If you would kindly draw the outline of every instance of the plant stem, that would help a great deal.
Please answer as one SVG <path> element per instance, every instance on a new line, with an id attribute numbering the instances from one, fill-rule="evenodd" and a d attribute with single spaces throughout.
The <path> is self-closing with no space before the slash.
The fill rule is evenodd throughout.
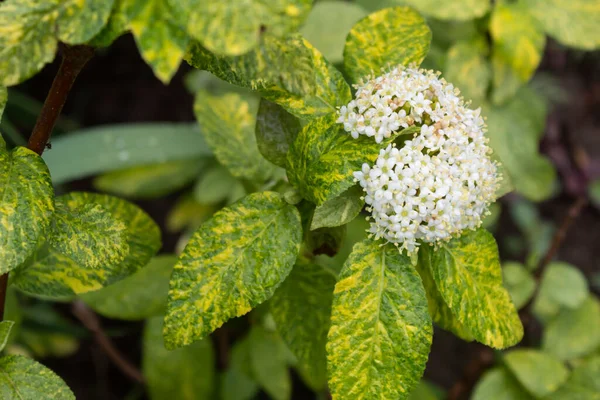
<path id="1" fill-rule="evenodd" d="M 86 64 L 93 56 L 94 52 L 94 48 L 84 45 L 70 46 L 60 43 L 60 49 L 62 56 L 62 61 L 36 123 L 28 142 L 28 148 L 41 156 L 50 138 L 52 131 L 61 112 L 71 89 L 76 79 L 80 72 Z M 9 275 L 7 273 L 0 275 L 0 322 L 4 319 L 5 302 L 8 284 Z"/>

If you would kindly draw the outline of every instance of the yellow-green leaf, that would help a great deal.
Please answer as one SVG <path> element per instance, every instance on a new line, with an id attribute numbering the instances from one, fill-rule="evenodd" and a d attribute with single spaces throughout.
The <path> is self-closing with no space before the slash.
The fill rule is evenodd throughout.
<path id="1" fill-rule="evenodd" d="M 169 83 L 171 79 L 179 67 L 189 40 L 185 32 L 181 27 L 181 16 L 164 0 L 128 0 L 126 12 L 130 22 L 130 27 L 142 56 L 146 62 L 153 70 L 156 76 L 165 84 Z"/>
<path id="2" fill-rule="evenodd" d="M 549 395 L 555 391 L 567 380 L 569 373 L 567 369 L 562 362 L 550 354 L 533 349 L 517 349 L 507 353 L 503 359 L 504 363 L 522 385 L 536 398 L 543 398 Z"/>
<path id="3" fill-rule="evenodd" d="M 422 16 L 409 7 L 395 7 L 382 10 L 369 15 L 357 23 L 348 34 L 344 51 L 344 68 L 354 82 L 359 82 L 364 78 L 373 74 L 380 75 L 381 70 L 399 65 L 420 64 L 427 54 L 431 40 L 431 32 Z"/>
<path id="4" fill-rule="evenodd" d="M 56 209 L 47 243 L 61 254 L 70 258 L 76 263 L 86 268 L 100 268 L 106 265 L 113 265 L 121 263 L 129 251 L 127 227 L 123 221 L 114 218 L 111 213 L 99 204 L 87 203 L 76 194 L 58 197 L 55 203 Z"/>
<path id="5" fill-rule="evenodd" d="M 205 91 L 201 91 L 196 94 L 194 110 L 203 135 L 220 163 L 228 168 L 233 176 L 263 182 L 274 174 L 274 167 L 261 154 L 258 149 L 255 133 L 256 117 L 258 102 L 254 96 L 245 96 L 235 93 L 231 93 L 215 96 Z"/>
<path id="6" fill-rule="evenodd" d="M 20 290 L 32 295 L 50 298 L 64 298 L 96 290 L 121 280 L 134 273 L 147 264 L 161 246 L 160 231 L 158 227 L 146 213 L 136 206 L 126 201 L 112 196 L 90 193 L 74 193 L 64 196 L 66 202 L 73 198 L 75 202 L 94 203 L 99 204 L 111 213 L 115 219 L 123 221 L 127 227 L 129 252 L 123 261 L 114 265 L 105 265 L 97 269 L 90 269 L 76 263 L 69 258 L 46 246 L 42 246 L 27 262 L 19 266 L 11 276 L 13 285 Z"/>
<path id="7" fill-rule="evenodd" d="M 248 337 L 250 371 L 257 382 L 274 400 L 289 400 L 291 396 L 291 379 L 287 364 L 287 349 L 279 336 L 275 332 L 269 331 L 261 326 L 253 326 Z"/>
<path id="8" fill-rule="evenodd" d="M 480 381 L 475 386 L 471 400 L 535 400 L 504 367 L 496 367 L 485 373 Z"/>
<path id="9" fill-rule="evenodd" d="M 291 270 L 296 260 L 300 246 L 302 231 L 299 213 L 295 208 L 284 201 L 281 195 L 273 192 L 253 193 L 237 203 L 218 212 L 192 236 L 175 267 L 171 278 L 167 314 L 165 320 L 165 340 L 168 348 L 180 347 L 204 338 L 230 318 L 243 315 L 259 304 L 270 298 Z"/>
<path id="10" fill-rule="evenodd" d="M 262 36 L 267 35 L 279 37 L 287 33 L 296 31 L 308 14 L 312 5 L 312 0 L 249 0 L 245 1 L 231 0 L 210 1 L 202 0 L 168 0 L 178 12 L 187 16 L 187 30 L 190 35 L 201 42 L 208 50 L 217 54 L 230 55 L 241 55 L 258 46 Z"/>
<path id="11" fill-rule="evenodd" d="M 11 333 L 12 328 L 15 323 L 16 322 L 5 320 L 0 322 L 0 351 L 2 351 L 5 347 L 7 343 Z"/>
<path id="12" fill-rule="evenodd" d="M 277 325 L 277 329 L 290 349 L 299 360 L 304 377 L 314 390 L 321 390 L 326 386 L 327 378 L 325 345 L 330 324 L 331 307 L 335 282 L 334 276 L 322 267 L 313 263 L 304 264 L 300 263 L 296 265 L 289 276 L 278 289 L 269 304 L 272 315 Z"/>
<path id="13" fill-rule="evenodd" d="M 355 245 L 342 270 L 335 288 L 330 328 L 327 346 L 329 376 L 329 385 L 334 399 L 406 399 L 417 384 L 423 373 L 428 356 L 432 339 L 431 318 L 427 309 L 427 301 L 422 282 L 409 257 L 401 254 L 396 247 L 366 240 Z"/>
<path id="14" fill-rule="evenodd" d="M 102 315 L 113 319 L 134 320 L 141 320 L 165 313 L 170 276 L 177 257 L 170 255 L 160 255 L 151 260 L 148 265 L 126 278 L 114 284 L 97 291 L 83 294 L 81 297 L 85 303 Z"/>
<path id="15" fill-rule="evenodd" d="M 433 278 L 442 297 L 459 322 L 463 324 L 476 340 L 493 348 L 501 349 L 516 345 L 523 336 L 523 327 L 508 293 L 502 285 L 502 275 L 496 242 L 491 234 L 483 229 L 465 232 L 460 236 L 440 245 L 438 249 L 432 252 L 430 266 Z"/>
<path id="16" fill-rule="evenodd" d="M 75 400 L 75 396 L 61 378 L 52 371 L 41 364 L 27 357 L 18 355 L 11 355 L 0 358 L 0 397 L 4 400 Z"/>
<path id="17" fill-rule="evenodd" d="M 12 270 L 27 259 L 35 250 L 41 237 L 47 230 L 52 219 L 54 208 L 54 193 L 48 168 L 42 159 L 34 152 L 23 147 L 18 147 L 8 152 L 4 146 L 0 146 L 0 261 L 0 273 L 5 273 Z"/>
<path id="18" fill-rule="evenodd" d="M 600 24 L 597 23 L 600 19 L 600 3 L 596 0 L 523 0 L 523 3 L 527 6 L 528 10 L 539 22 L 547 34 L 563 44 L 568 46 L 575 47 L 587 50 L 592 50 L 600 47 Z"/>
<path id="19" fill-rule="evenodd" d="M 127 14 L 126 9 L 129 0 L 114 0 L 114 4 L 110 15 L 108 21 L 102 30 L 95 36 L 92 39 L 88 44 L 95 47 L 107 47 L 111 45 L 113 41 L 126 32 L 129 26 L 129 18 Z"/>
<path id="20" fill-rule="evenodd" d="M 323 56 L 307 41 L 297 34 L 280 39 L 265 37 L 259 47 L 241 56 L 233 57 L 217 56 L 195 42 L 190 45 L 186 59 L 193 67 L 205 70 L 230 83 L 257 91 L 265 98 L 280 105 L 292 114 L 302 118 L 312 118 L 333 112 L 336 108 L 350 101 L 351 97 L 350 89 L 340 72 L 327 62 Z"/>
<path id="21" fill-rule="evenodd" d="M 215 387 L 215 358 L 211 340 L 206 339 L 195 343 L 185 349 L 167 350 L 164 345 L 162 335 L 162 317 L 155 317 L 148 320 L 144 329 L 142 369 L 147 382 L 150 398 L 156 400 L 164 400 L 168 399 L 181 400 L 213 399 Z"/>
<path id="22" fill-rule="evenodd" d="M 490 7 L 490 0 L 400 0 L 404 3 L 414 7 L 425 15 L 442 20 L 458 20 L 462 21 L 481 17 L 486 14 Z M 392 0 L 397 2 L 398 0 Z"/>
<path id="23" fill-rule="evenodd" d="M 348 223 L 358 216 L 364 205 L 363 194 L 363 190 L 358 186 L 353 186 L 338 196 L 331 199 L 316 207 L 311 222 L 310 229 L 313 230 L 325 227 L 334 227 L 344 225 Z"/>
<path id="24" fill-rule="evenodd" d="M 549 397 L 549 400 L 600 400 L 600 379 L 597 378 L 600 376 L 600 356 L 595 356 L 575 368 L 572 372 L 568 380 L 559 390 Z"/>
<path id="25" fill-rule="evenodd" d="M 466 41 L 457 41 L 448 51 L 446 65 L 444 72 L 444 78 L 460 89 L 461 93 L 466 100 L 471 100 L 476 107 L 481 104 L 485 99 L 490 82 L 492 74 L 491 68 L 487 59 L 487 55 L 489 51 L 487 44 L 481 37 Z"/>
<path id="26" fill-rule="evenodd" d="M 260 101 L 256 119 L 256 127 L 255 131 L 258 148 L 261 153 L 266 159 L 279 166 L 285 168 L 287 154 L 289 147 L 296 137 L 301 129 L 301 123 L 299 119 L 286 111 L 280 106 L 263 98 Z"/>
<path id="27" fill-rule="evenodd" d="M 513 262 L 504 263 L 502 268 L 504 285 L 508 291 L 515 306 L 518 310 L 528 303 L 532 296 L 534 295 L 536 287 L 536 282 L 532 275 L 522 264 Z"/>
<path id="28" fill-rule="evenodd" d="M 8 99 L 8 92 L 6 88 L 7 87 L 0 86 L 0 122 L 2 119 L 2 115 Z"/>

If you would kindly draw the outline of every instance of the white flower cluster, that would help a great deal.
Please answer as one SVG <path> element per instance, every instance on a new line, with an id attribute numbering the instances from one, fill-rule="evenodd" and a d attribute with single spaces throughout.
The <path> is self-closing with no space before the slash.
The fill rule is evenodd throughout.
<path id="1" fill-rule="evenodd" d="M 474 229 L 480 225 L 482 216 L 486 214 L 489 203 L 494 200 L 499 180 L 496 164 L 489 158 L 491 151 L 484 136 L 485 125 L 479 109 L 473 111 L 467 107 L 455 88 L 433 72 L 409 68 L 397 68 L 386 74 L 370 81 L 358 88 L 357 98 L 341 109 L 339 121 L 355 139 L 360 135 L 374 136 L 377 142 L 402 132 L 402 128 L 413 126 L 417 129 L 399 148 L 392 144 L 382 151 L 373 167 L 364 163 L 362 170 L 354 173 L 366 193 L 365 200 L 372 214 L 371 233 L 401 246 L 409 252 L 415 251 L 419 240 L 431 243 L 449 239 L 464 229 Z"/>

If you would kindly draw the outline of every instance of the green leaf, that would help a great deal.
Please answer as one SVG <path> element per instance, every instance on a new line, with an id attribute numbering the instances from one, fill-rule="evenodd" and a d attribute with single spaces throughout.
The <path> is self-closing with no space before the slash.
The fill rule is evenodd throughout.
<path id="1" fill-rule="evenodd" d="M 228 199 L 232 192 L 233 188 L 241 184 L 227 169 L 219 165 L 216 165 L 201 176 L 194 188 L 194 198 L 198 203 L 206 205 L 217 205 Z"/>
<path id="2" fill-rule="evenodd" d="M 532 107 L 527 98 L 521 94 L 526 92 L 521 89 L 512 100 L 502 107 L 486 108 L 484 113 L 487 117 L 489 144 L 501 160 L 508 173 L 515 190 L 530 200 L 539 201 L 546 199 L 552 194 L 553 185 L 556 175 L 554 168 L 547 158 L 539 154 L 539 129 L 540 123 L 538 119 L 540 114 L 532 112 Z"/>
<path id="3" fill-rule="evenodd" d="M 402 0 L 403 3 L 410 5 L 414 7 L 425 15 L 442 20 L 452 20 L 463 21 L 481 17 L 490 9 L 490 2 L 487 0 Z M 397 2 L 399 0 L 393 0 Z"/>
<path id="4" fill-rule="evenodd" d="M 154 73 L 163 83 L 168 84 L 178 69 L 189 41 L 185 31 L 181 27 L 181 16 L 166 0 L 128 0 L 126 12 L 130 22 L 130 27 L 142 56 L 146 62 L 153 69 Z"/>
<path id="5" fill-rule="evenodd" d="M 288 154 L 287 175 L 289 180 L 296 188 L 303 197 L 319 205 L 340 195 L 354 184 L 353 172 L 361 170 L 363 163 L 374 162 L 377 158 L 380 149 L 388 143 L 377 144 L 370 138 L 353 139 L 343 128 L 342 124 L 336 122 L 337 114 L 332 114 L 310 121 L 302 130 L 290 148 Z"/>
<path id="6" fill-rule="evenodd" d="M 580 365 L 572 371 L 571 375 L 566 383 L 557 392 L 550 396 L 549 400 L 600 400 L 600 381 L 597 376 L 600 376 L 600 356 L 595 356 L 586 362 Z"/>
<path id="7" fill-rule="evenodd" d="M 92 175 L 139 166 L 175 161 L 187 160 L 211 156 L 212 153 L 199 131 L 197 124 L 155 123 L 108 125 L 76 131 L 52 140 L 53 148 L 45 152 L 43 157 L 51 171 L 53 183 L 57 185 Z"/>
<path id="8" fill-rule="evenodd" d="M 186 400 L 207 399 L 214 398 L 215 362 L 214 351 L 210 340 L 199 341 L 186 348 L 171 351 L 166 349 L 163 343 L 162 333 L 163 317 L 155 317 L 148 320 L 144 329 L 142 370 L 148 385 L 148 389 L 151 399 L 159 400 L 168 399 Z"/>
<path id="9" fill-rule="evenodd" d="M 517 380 L 505 369 L 500 367 L 496 367 L 484 374 L 482 378 L 475 387 L 471 400 L 532 400 L 534 399 L 525 389 L 521 387 Z"/>
<path id="10" fill-rule="evenodd" d="M 361 6 L 349 2 L 337 0 L 331 0 L 332 1 L 317 2 L 312 9 L 300 32 L 311 43 L 332 63 L 341 63 L 343 60 L 343 51 L 345 44 L 347 34 L 356 23 L 368 13 Z M 331 17 L 335 14 L 335 18 Z"/>
<path id="11" fill-rule="evenodd" d="M 194 110 L 204 136 L 220 163 L 228 168 L 233 176 L 262 182 L 274 174 L 274 168 L 267 160 L 263 158 L 258 149 L 255 133 L 256 115 L 258 104 L 257 99 L 253 96 L 245 96 L 235 93 L 230 93 L 214 96 L 205 91 L 201 91 L 196 94 Z"/>
<path id="12" fill-rule="evenodd" d="M 198 177 L 205 164 L 203 159 L 189 159 L 172 161 L 156 164 L 134 167 L 108 173 L 100 176 L 94 179 L 93 184 L 96 189 L 123 197 L 138 198 L 156 198 L 164 196 L 174 192 L 184 187 Z"/>
<path id="13" fill-rule="evenodd" d="M 548 35 L 565 45 L 586 50 L 592 50 L 600 47 L 600 27 L 597 22 L 600 18 L 600 4 L 594 0 L 524 0 L 523 3 L 527 6 L 528 10 L 538 21 Z"/>
<path id="14" fill-rule="evenodd" d="M 44 65 L 54 59 L 58 40 L 70 44 L 78 44 L 85 43 L 97 34 L 107 22 L 114 0 L 49 0 L 45 1 L 25 0 L 9 0 L 0 4 L 0 77 L 0 84 L 7 86 L 12 86 L 22 82 L 40 71 Z"/>
<path id="15" fill-rule="evenodd" d="M 431 315 L 433 322 L 443 329 L 453 333 L 458 337 L 466 341 L 473 341 L 474 337 L 464 325 L 460 322 L 446 303 L 438 289 L 432 275 L 433 268 L 432 263 L 432 257 L 435 250 L 430 245 L 422 244 L 419 250 L 418 257 L 417 270 L 421 278 L 426 291 L 429 313 Z"/>
<path id="16" fill-rule="evenodd" d="M 575 359 L 586 355 L 598 348 L 600 345 L 600 303 L 596 297 L 589 296 L 581 306 L 574 310 L 564 309 L 552 320 L 548 324 L 544 333 L 542 344 L 542 348 L 547 352 L 553 354 L 563 361 Z"/>
<path id="17" fill-rule="evenodd" d="M 422 379 L 419 384 L 411 394 L 408 400 L 444 400 L 443 392 L 439 388 L 432 384 Z"/>
<path id="18" fill-rule="evenodd" d="M 101 268 L 106 265 L 114 265 L 123 261 L 129 251 L 127 232 L 127 227 L 121 220 L 115 219 L 111 213 L 99 204 L 85 202 L 87 198 L 83 193 L 75 194 L 58 197 L 55 203 L 56 209 L 47 243 L 59 253 L 66 256 L 85 268 Z"/>
<path id="19" fill-rule="evenodd" d="M 253 399 L 259 390 L 259 386 L 252 376 L 250 365 L 249 341 L 247 336 L 235 342 L 232 348 L 229 368 L 224 374 L 221 381 L 221 400 L 248 400 Z"/>
<path id="20" fill-rule="evenodd" d="M 188 228 L 196 228 L 203 222 L 212 216 L 213 214 L 218 208 L 214 206 L 209 206 L 198 203 L 189 195 L 183 195 L 172 208 L 166 218 L 166 227 L 169 232 L 178 232 Z"/>
<path id="21" fill-rule="evenodd" d="M 81 295 L 82 300 L 97 312 L 106 317 L 127 320 L 141 320 L 165 313 L 170 276 L 177 257 L 170 255 L 161 255 L 152 259 L 148 265 L 126 278 L 114 284 L 97 291 Z"/>
<path id="22" fill-rule="evenodd" d="M 285 353 L 285 347 L 280 338 L 276 333 L 267 331 L 266 329 L 259 326 L 253 326 L 248 337 L 249 353 L 249 358 L 252 374 L 261 387 L 275 400 L 286 400 L 291 398 L 291 379 L 287 365 L 287 357 Z"/>
<path id="23" fill-rule="evenodd" d="M 371 74 L 380 75 L 380 70 L 385 69 L 399 65 L 420 64 L 427 54 L 431 40 L 431 32 L 422 16 L 409 7 L 395 7 L 382 10 L 371 14 L 359 21 L 352 29 L 348 35 L 344 51 L 344 70 L 351 78 L 353 82 L 359 82 Z"/>
<path id="24" fill-rule="evenodd" d="M 296 31 L 308 14 L 312 5 L 312 0 L 253 0 L 241 2 L 234 0 L 224 0 L 216 2 L 201 0 L 169 0 L 175 10 L 187 16 L 187 30 L 192 37 L 198 40 L 210 51 L 219 54 L 236 56 L 244 54 L 258 46 L 263 36 L 268 35 L 279 37 L 287 33 Z"/>
<path id="25" fill-rule="evenodd" d="M 296 260 L 300 246 L 302 231 L 300 217 L 296 209 L 284 201 L 281 195 L 273 192 L 253 193 L 237 203 L 218 212 L 193 235 L 175 267 L 171 278 L 167 314 L 165 320 L 165 341 L 168 348 L 180 347 L 205 337 L 232 317 L 243 315 L 272 296 L 275 290 L 290 272 Z"/>
<path id="26" fill-rule="evenodd" d="M 43 160 L 34 152 L 24 147 L 18 147 L 9 152 L 1 145 L 0 150 L 0 261 L 0 275 L 13 270 L 35 251 L 40 239 L 46 232 L 52 219 L 54 208 L 54 195 L 50 175 L 47 167 Z"/>
<path id="27" fill-rule="evenodd" d="M 461 236 L 442 244 L 431 256 L 430 268 L 437 287 L 443 299 L 455 316 L 473 336 L 478 341 L 493 348 L 502 349 L 517 344 L 523 336 L 523 327 L 508 293 L 502 285 L 502 275 L 496 242 L 491 234 L 483 229 L 468 231 Z"/>
<path id="28" fill-rule="evenodd" d="M 423 284 L 408 256 L 402 255 L 396 247 L 366 240 L 355 245 L 342 270 L 335 288 L 330 328 L 327 347 L 329 375 L 329 385 L 334 398 L 395 399 L 405 399 L 417 384 L 424 370 L 431 344 L 433 331 Z"/>
<path id="29" fill-rule="evenodd" d="M 234 57 L 217 56 L 211 53 L 195 41 L 190 45 L 186 59 L 193 67 L 205 70 L 230 83 L 257 91 L 265 98 L 280 105 L 290 113 L 301 118 L 312 118 L 334 112 L 336 107 L 348 103 L 351 98 L 350 88 L 339 71 L 326 61 L 324 57 L 307 41 L 297 34 L 281 39 L 264 37 L 261 46 L 242 56 Z"/>
<path id="30" fill-rule="evenodd" d="M 127 31 L 129 27 L 129 19 L 126 10 L 129 0 L 114 0 L 114 4 L 110 15 L 108 21 L 104 27 L 88 44 L 95 47 L 108 47 L 119 37 Z"/>
<path id="31" fill-rule="evenodd" d="M 2 115 L 8 99 L 8 92 L 6 88 L 7 87 L 0 86 L 0 122 L 2 119 Z"/>
<path id="32" fill-rule="evenodd" d="M 536 281 L 532 275 L 522 264 L 514 262 L 509 262 L 504 264 L 502 269 L 504 286 L 505 286 L 509 293 L 512 301 L 517 309 L 518 310 L 527 304 L 531 299 L 535 292 L 536 286 Z"/>
<path id="33" fill-rule="evenodd" d="M 73 192 L 62 197 L 69 204 L 72 200 L 76 205 L 81 202 L 99 204 L 111 213 L 115 219 L 123 221 L 127 227 L 127 232 L 129 252 L 123 261 L 114 265 L 104 265 L 98 269 L 90 269 L 76 263 L 69 258 L 46 246 L 42 246 L 25 264 L 19 266 L 11 276 L 13 285 L 20 290 L 34 296 L 38 296 L 50 298 L 63 298 L 96 290 L 121 280 L 134 273 L 147 264 L 161 246 L 160 230 L 153 220 L 143 211 L 133 204 L 118 198 L 101 194 Z"/>
<path id="34" fill-rule="evenodd" d="M 308 382 L 314 390 L 322 390 L 327 384 L 326 357 L 325 347 L 330 323 L 331 306 L 335 281 L 334 276 L 319 265 L 309 263 L 307 264 L 297 264 L 288 277 L 275 293 L 272 300 L 269 304 L 272 315 L 277 325 L 277 329 L 288 346 L 299 360 Z"/>
<path id="35" fill-rule="evenodd" d="M 479 37 L 475 39 L 467 41 L 458 41 L 449 49 L 444 74 L 445 79 L 446 79 L 460 89 L 465 99 L 473 101 L 474 105 L 479 105 L 485 100 L 492 73 L 487 57 L 489 50 L 487 44 L 483 39 Z"/>
<path id="36" fill-rule="evenodd" d="M 600 179 L 598 179 L 592 182 L 591 182 L 588 188 L 590 200 L 598 207 L 600 207 Z"/>
<path id="37" fill-rule="evenodd" d="M 565 308 L 574 309 L 580 306 L 585 301 L 589 294 L 586 278 L 580 270 L 573 266 L 563 262 L 552 262 L 545 270 L 540 283 L 539 292 L 533 305 L 533 312 L 540 318 L 547 320 L 557 315 L 561 308 Z"/>
<path id="38" fill-rule="evenodd" d="M 2 351 L 5 347 L 9 339 L 11 332 L 12 329 L 15 322 L 6 320 L 0 322 L 0 351 Z"/>
<path id="39" fill-rule="evenodd" d="M 519 2 L 515 4 L 496 4 L 493 11 L 490 22 L 490 32 L 493 39 L 493 48 L 492 61 L 494 68 L 493 82 L 494 86 L 494 99 L 496 103 L 501 103 L 514 96 L 520 86 L 531 78 L 540 63 L 545 44 L 545 35 L 539 27 L 536 20 L 529 14 L 525 6 Z"/>
<path id="40" fill-rule="evenodd" d="M 275 165 L 285 168 L 288 149 L 295 139 L 302 128 L 300 120 L 278 105 L 263 98 L 260 101 L 256 121 L 256 127 L 255 131 L 258 148 L 261 154 Z"/>
<path id="41" fill-rule="evenodd" d="M 18 355 L 11 355 L 0 358 L 0 397 L 4 400 L 75 400 L 75 396 L 61 378 L 49 369 L 41 364 L 26 357 Z"/>
<path id="42" fill-rule="evenodd" d="M 311 223 L 310 229 L 314 230 L 325 227 L 334 227 L 344 225 L 348 223 L 358 216 L 364 205 L 364 200 L 362 199 L 363 193 L 362 189 L 358 186 L 353 186 L 338 196 L 327 201 L 316 207 Z"/>
<path id="43" fill-rule="evenodd" d="M 567 369 L 562 362 L 550 354 L 532 349 L 518 349 L 509 352 L 505 355 L 503 360 L 507 367 L 524 387 L 536 398 L 542 398 L 549 395 L 555 391 L 567 380 L 569 373 Z"/>

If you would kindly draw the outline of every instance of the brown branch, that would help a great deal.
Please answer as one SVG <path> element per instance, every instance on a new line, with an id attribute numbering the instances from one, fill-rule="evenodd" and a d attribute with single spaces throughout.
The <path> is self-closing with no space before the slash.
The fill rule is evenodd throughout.
<path id="1" fill-rule="evenodd" d="M 81 322 L 94 336 L 96 342 L 102 350 L 108 357 L 123 373 L 136 382 L 143 384 L 145 380 L 143 375 L 136 366 L 135 366 L 123 356 L 103 330 L 98 316 L 81 301 L 78 300 L 72 303 L 72 312 L 74 316 L 78 318 Z"/>

